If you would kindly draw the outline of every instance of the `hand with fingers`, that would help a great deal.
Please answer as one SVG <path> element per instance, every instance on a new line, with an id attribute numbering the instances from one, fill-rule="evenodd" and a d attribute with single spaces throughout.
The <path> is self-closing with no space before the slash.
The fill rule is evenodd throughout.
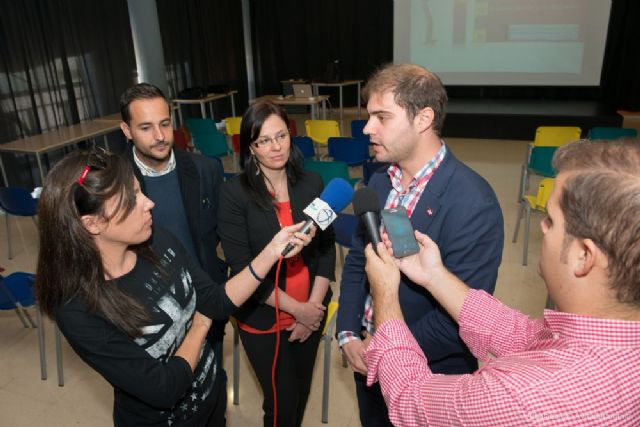
<path id="1" fill-rule="evenodd" d="M 288 340 L 290 342 L 296 341 L 304 342 L 310 337 L 313 332 L 310 328 L 300 322 L 296 322 L 290 326 L 287 330 L 292 332 Z"/>
<path id="2" fill-rule="evenodd" d="M 303 226 L 305 222 L 300 222 L 290 226 L 283 227 L 272 239 L 269 245 L 275 257 L 280 257 L 287 245 L 290 244 L 294 246 L 293 250 L 289 251 L 285 257 L 288 258 L 298 255 L 304 247 L 308 245 L 315 235 L 317 229 L 315 225 L 312 225 L 309 230 L 308 234 L 299 231 Z"/>
<path id="3" fill-rule="evenodd" d="M 409 279 L 418 284 L 425 287 L 429 285 L 436 276 L 440 275 L 446 270 L 442 263 L 440 252 L 438 247 L 427 235 L 415 230 L 415 237 L 421 250 L 416 254 L 395 260 L 396 265 Z M 382 239 L 385 245 L 392 251 L 392 244 L 387 235 L 383 232 Z"/>
<path id="4" fill-rule="evenodd" d="M 302 323 L 310 329 L 314 331 L 319 329 L 326 307 L 319 303 L 311 301 L 298 304 L 297 308 L 293 314 L 297 322 Z"/>

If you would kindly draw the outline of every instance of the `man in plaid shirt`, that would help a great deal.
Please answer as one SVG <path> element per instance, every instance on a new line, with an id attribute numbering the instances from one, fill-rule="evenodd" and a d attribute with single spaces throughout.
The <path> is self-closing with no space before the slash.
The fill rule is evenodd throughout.
<path id="1" fill-rule="evenodd" d="M 437 245 L 425 235 L 415 232 L 421 248 L 421 253 L 395 260 L 383 243 L 378 246 L 379 257 L 368 245 L 366 270 L 373 296 L 376 332 L 364 355 L 370 384 L 379 381 L 393 425 L 401 426 L 640 426 L 640 140 L 622 141 L 580 141 L 561 147 L 555 155 L 554 166 L 558 173 L 547 207 L 548 216 L 541 222 L 543 237 L 539 271 L 558 310 L 545 310 L 543 319 L 532 319 L 503 305 L 484 291 L 471 289 L 443 266 Z M 430 292 L 459 324 L 461 336 L 477 358 L 484 362 L 483 367 L 471 375 L 438 375 L 431 372 L 426 358 L 404 322 L 398 296 L 400 271 Z"/>
<path id="2" fill-rule="evenodd" d="M 370 117 L 364 131 L 369 137 L 377 160 L 392 165 L 373 174 L 368 185 L 377 194 L 381 209 L 402 206 L 406 209 L 414 229 L 429 235 L 442 249 L 445 266 L 476 289 L 493 292 L 501 259 L 504 238 L 502 213 L 494 192 L 482 177 L 458 160 L 440 136 L 447 108 L 447 95 L 439 77 L 418 65 L 399 64 L 383 67 L 369 79 L 363 91 Z M 365 270 L 364 246 L 368 241 L 363 226 L 355 235 L 342 273 L 337 327 L 339 344 L 354 373 L 361 422 L 365 427 L 390 426 L 387 408 L 378 386 L 368 387 L 366 383 L 367 367 L 362 354 L 374 330 L 375 310 L 371 302 Z M 400 306 L 410 330 L 428 359 L 432 370 L 439 373 L 469 373 L 477 369 L 477 361 L 459 337 L 456 323 L 426 290 L 404 276 L 400 286 Z"/>

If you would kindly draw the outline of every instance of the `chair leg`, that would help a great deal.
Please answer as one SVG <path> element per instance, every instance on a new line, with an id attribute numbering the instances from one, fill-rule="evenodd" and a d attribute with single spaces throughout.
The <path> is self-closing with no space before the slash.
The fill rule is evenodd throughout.
<path id="1" fill-rule="evenodd" d="M 34 322 L 31 316 L 27 310 L 19 303 L 17 303 L 17 305 L 18 309 L 22 311 L 23 314 L 28 321 L 30 325 L 31 328 L 35 328 L 38 326 Z"/>
<path id="2" fill-rule="evenodd" d="M 25 319 L 24 315 L 21 309 L 17 306 L 16 307 L 14 310 L 23 325 L 24 328 L 29 328 L 29 325 Z"/>
<path id="3" fill-rule="evenodd" d="M 512 243 L 516 243 L 519 232 L 520 223 L 522 219 L 523 213 L 525 207 L 524 203 L 527 201 L 521 200 L 515 227 Z"/>
<path id="4" fill-rule="evenodd" d="M 327 424 L 328 422 L 328 414 L 330 375 L 330 368 L 331 346 L 332 338 L 328 332 L 323 338 L 324 342 L 324 367 L 323 378 L 322 411 L 322 415 L 321 422 Z"/>
<path id="5" fill-rule="evenodd" d="M 39 308 L 36 306 L 36 312 L 37 330 L 38 343 L 40 360 L 41 374 L 41 380 L 46 380 L 47 378 L 46 358 L 45 353 L 45 348 L 44 331 L 42 318 L 42 314 Z"/>
<path id="6" fill-rule="evenodd" d="M 527 266 L 528 254 L 528 250 L 529 234 L 530 224 L 531 210 L 527 203 L 525 215 L 525 224 L 524 237 L 523 254 L 523 258 L 522 262 L 523 266 Z"/>
<path id="7" fill-rule="evenodd" d="M 61 333 L 56 323 L 55 328 L 55 339 L 56 353 L 57 367 L 58 383 L 59 387 L 63 387 L 64 385 L 63 361 L 62 357 L 61 342 Z"/>
<path id="8" fill-rule="evenodd" d="M 8 212 L 5 212 L 5 227 L 6 229 L 7 243 L 8 259 L 11 260 L 12 258 L 11 237 L 10 231 L 9 216 Z"/>
<path id="9" fill-rule="evenodd" d="M 519 188 L 518 193 L 518 202 L 520 202 L 524 196 L 526 190 L 525 189 L 526 185 L 525 182 L 527 179 L 527 175 L 528 175 L 527 171 L 528 169 L 526 164 L 523 164 L 521 168 L 521 172 Z"/>
<path id="10" fill-rule="evenodd" d="M 234 325 L 233 348 L 233 405 L 239 405 L 239 334 L 237 325 Z"/>

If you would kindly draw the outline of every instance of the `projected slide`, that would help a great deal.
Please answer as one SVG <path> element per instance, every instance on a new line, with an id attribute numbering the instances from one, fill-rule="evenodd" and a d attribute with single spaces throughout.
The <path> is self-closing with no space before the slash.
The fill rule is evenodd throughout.
<path id="1" fill-rule="evenodd" d="M 422 64 L 435 71 L 449 84 L 598 84 L 604 49 L 610 4 L 607 0 L 396 0 L 394 57 L 397 62 L 412 62 Z"/>

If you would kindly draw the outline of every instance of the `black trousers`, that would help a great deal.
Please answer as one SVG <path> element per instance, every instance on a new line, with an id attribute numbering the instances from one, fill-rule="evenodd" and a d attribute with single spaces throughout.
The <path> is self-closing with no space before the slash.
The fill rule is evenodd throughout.
<path id="1" fill-rule="evenodd" d="M 319 331 L 314 332 L 303 344 L 298 341 L 288 342 L 291 332 L 281 331 L 280 343 L 276 375 L 277 410 L 278 427 L 297 427 L 301 425 L 310 389 L 314 365 L 321 336 Z M 273 427 L 274 403 L 272 388 L 271 373 L 276 340 L 276 334 L 253 334 L 240 330 L 240 336 L 247 355 L 257 377 L 263 392 L 264 427 Z"/>
<path id="2" fill-rule="evenodd" d="M 370 387 L 366 385 L 366 376 L 354 372 L 354 377 L 359 409 L 360 420 L 363 427 L 394 427 L 389 419 L 388 410 L 381 391 L 380 386 L 377 382 Z"/>

